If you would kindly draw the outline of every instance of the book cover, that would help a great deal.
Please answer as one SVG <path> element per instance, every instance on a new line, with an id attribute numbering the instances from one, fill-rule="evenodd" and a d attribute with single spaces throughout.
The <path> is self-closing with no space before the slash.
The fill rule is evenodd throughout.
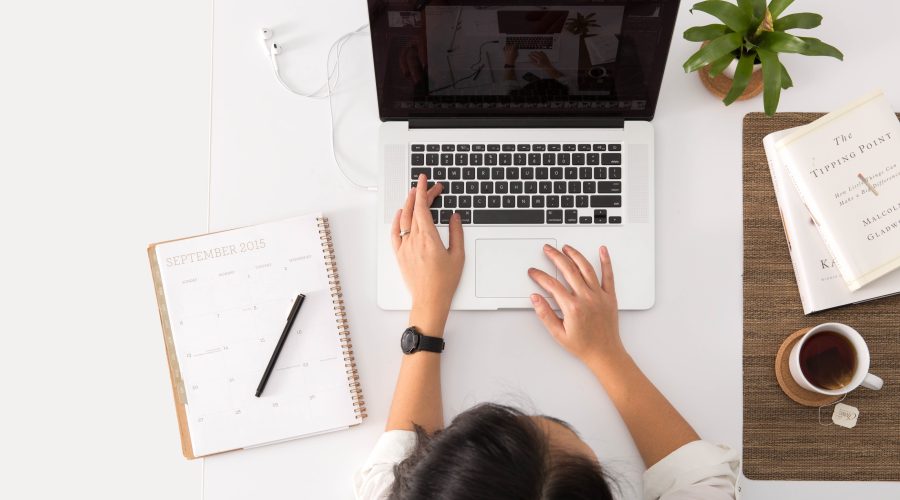
<path id="1" fill-rule="evenodd" d="M 808 314 L 845 305 L 862 302 L 900 293 L 900 270 L 895 270 L 888 275 L 856 291 L 850 291 L 845 284 L 833 258 L 824 243 L 810 215 L 793 184 L 789 174 L 775 151 L 775 142 L 795 132 L 796 128 L 768 134 L 763 141 L 778 206 L 781 216 L 804 314 Z"/>
<path id="2" fill-rule="evenodd" d="M 800 196 L 812 217 L 849 290 L 854 291 L 900 267 L 900 128 L 900 124 L 883 93 L 875 92 L 790 133 L 774 144 L 779 157 L 783 161 Z"/>

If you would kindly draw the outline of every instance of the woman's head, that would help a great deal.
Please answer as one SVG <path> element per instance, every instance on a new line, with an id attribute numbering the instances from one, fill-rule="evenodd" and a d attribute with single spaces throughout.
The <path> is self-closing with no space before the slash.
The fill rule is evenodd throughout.
<path id="1" fill-rule="evenodd" d="M 547 417 L 526 415 L 510 407 L 484 403 L 457 416 L 447 428 L 430 436 L 421 429 L 417 429 L 417 444 L 410 456 L 395 467 L 395 481 L 389 498 L 396 499 L 519 499 L 523 500 L 582 499 L 613 499 L 608 482 L 593 452 L 568 425 L 561 421 Z"/>

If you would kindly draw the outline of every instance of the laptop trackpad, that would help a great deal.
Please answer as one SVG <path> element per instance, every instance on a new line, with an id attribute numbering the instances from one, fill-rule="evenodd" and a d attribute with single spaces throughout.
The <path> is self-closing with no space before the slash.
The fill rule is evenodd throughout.
<path id="1" fill-rule="evenodd" d="M 488 298 L 506 298 L 529 297 L 531 293 L 547 294 L 538 287 L 526 273 L 531 266 L 544 271 L 556 278 L 556 268 L 544 254 L 542 248 L 546 244 L 556 247 L 556 239 L 478 239 L 476 243 L 476 296 Z"/>

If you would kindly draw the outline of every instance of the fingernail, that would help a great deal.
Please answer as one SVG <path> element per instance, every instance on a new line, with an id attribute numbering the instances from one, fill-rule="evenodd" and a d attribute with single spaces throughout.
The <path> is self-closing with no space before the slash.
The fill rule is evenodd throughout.
<path id="1" fill-rule="evenodd" d="M 544 252 L 545 251 L 549 251 L 552 247 L 549 244 L 545 244 L 543 247 Z"/>
<path id="2" fill-rule="evenodd" d="M 532 294 L 530 297 L 531 301 L 533 304 L 537 304 L 539 302 L 539 298 L 537 294 Z"/>
<path id="3" fill-rule="evenodd" d="M 567 252 L 569 251 L 571 247 L 567 244 L 565 244 L 562 248 L 563 252 Z"/>
<path id="4" fill-rule="evenodd" d="M 608 250 L 606 246 L 601 246 L 601 253 L 605 258 L 608 257 Z"/>

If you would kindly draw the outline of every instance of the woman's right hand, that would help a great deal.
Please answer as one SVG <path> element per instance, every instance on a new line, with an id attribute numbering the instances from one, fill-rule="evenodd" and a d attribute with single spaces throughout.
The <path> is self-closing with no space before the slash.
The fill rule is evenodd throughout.
<path id="1" fill-rule="evenodd" d="M 545 245 L 544 252 L 561 272 L 568 284 L 568 288 L 559 281 L 542 271 L 531 268 L 528 274 L 534 281 L 551 295 L 559 306 L 563 317 L 558 317 L 546 299 L 539 294 L 532 294 L 531 298 L 535 312 L 556 341 L 584 363 L 591 365 L 598 363 L 603 365 L 626 354 L 619 334 L 618 311 L 611 261 L 606 247 L 600 247 L 601 279 L 584 255 L 568 245 L 564 246 L 562 252 L 551 246 Z"/>

